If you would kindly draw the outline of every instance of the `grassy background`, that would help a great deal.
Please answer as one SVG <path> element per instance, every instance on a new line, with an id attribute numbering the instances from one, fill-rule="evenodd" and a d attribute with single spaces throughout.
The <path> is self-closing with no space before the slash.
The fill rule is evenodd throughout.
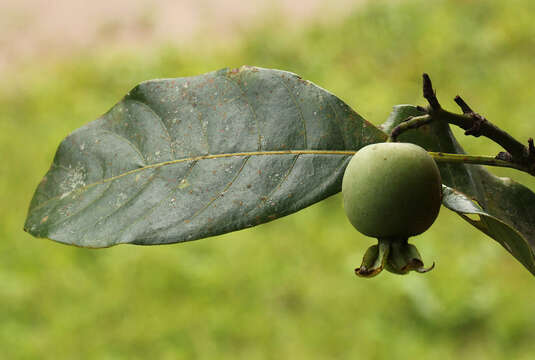
<path id="1" fill-rule="evenodd" d="M 430 73 L 444 107 L 454 109 L 453 97 L 459 92 L 473 107 L 523 141 L 534 134 L 532 87 L 535 82 L 535 27 L 532 20 L 535 2 L 528 0 L 502 1 L 374 1 L 334 25 L 313 25 L 290 31 L 286 21 L 274 18 L 229 44 L 213 44 L 206 38 L 188 47 L 163 46 L 151 52 L 98 50 L 47 63 L 36 61 L 5 75 L 0 86 L 0 244 L 0 359 L 352 359 L 468 358 L 473 359 L 532 359 L 535 354 L 535 279 L 491 239 L 478 232 L 444 208 L 435 226 L 415 240 L 426 262 L 436 261 L 436 269 L 425 275 L 398 276 L 386 273 L 372 280 L 357 279 L 352 272 L 371 240 L 356 233 L 344 217 L 339 195 L 289 217 L 256 228 L 182 245 L 154 247 L 120 246 L 103 250 L 80 249 L 30 237 L 21 230 L 32 193 L 49 166 L 58 144 L 65 135 L 102 114 L 136 84 L 150 78 L 187 76 L 244 64 L 291 70 L 335 93 L 376 125 L 385 120 L 393 104 L 405 103 L 421 104 L 420 76 L 423 71 Z M 465 148 L 472 154 L 494 154 L 500 149 L 485 139 L 465 138 L 457 132 Z M 535 181 L 527 176 L 502 169 L 494 172 L 514 178 L 535 190 Z"/>

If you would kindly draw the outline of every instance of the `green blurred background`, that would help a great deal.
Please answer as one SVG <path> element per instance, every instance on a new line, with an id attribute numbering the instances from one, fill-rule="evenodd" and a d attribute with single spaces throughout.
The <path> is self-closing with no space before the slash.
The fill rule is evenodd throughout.
<path id="1" fill-rule="evenodd" d="M 34 189 L 50 165 L 58 144 L 68 133 L 103 114 L 137 83 L 152 78 L 188 76 L 245 64 L 292 71 L 335 93 L 375 125 L 384 122 L 393 105 L 403 103 L 424 104 L 420 90 L 421 72 L 429 72 L 444 107 L 454 110 L 453 96 L 460 94 L 478 111 L 523 141 L 535 134 L 533 99 L 535 78 L 535 2 L 530 0 L 492 1 L 373 1 L 349 7 L 326 20 L 320 16 L 297 23 L 280 6 L 255 19 L 254 24 L 235 29 L 229 37 L 205 30 L 191 36 L 191 41 L 167 41 L 122 47 L 103 42 L 55 54 L 38 53 L 4 67 L 0 89 L 0 359 L 268 359 L 535 359 L 535 278 L 501 247 L 443 207 L 436 225 L 415 240 L 426 263 L 436 262 L 436 269 L 425 275 L 396 276 L 386 272 L 371 280 L 358 279 L 352 272 L 373 240 L 357 234 L 345 218 L 338 195 L 291 216 L 251 229 L 181 245 L 153 247 L 120 246 L 101 250 L 81 249 L 31 237 L 21 230 Z M 462 132 L 455 132 L 469 153 L 491 155 L 501 150 L 488 140 L 462 137 Z M 492 169 L 497 175 L 510 176 L 535 190 L 535 180 L 517 172 Z M 144 23 L 149 33 L 159 18 L 150 12 Z M 3 37 L 4 44 L 23 39 Z"/>

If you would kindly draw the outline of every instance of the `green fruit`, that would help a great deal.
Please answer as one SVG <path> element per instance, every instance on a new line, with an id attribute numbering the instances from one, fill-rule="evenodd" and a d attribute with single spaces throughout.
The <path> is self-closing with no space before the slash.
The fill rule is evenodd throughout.
<path id="1" fill-rule="evenodd" d="M 378 244 L 370 247 L 365 253 L 361 266 L 354 271 L 357 275 L 363 277 L 374 277 L 384 269 L 396 274 L 406 274 L 411 271 L 423 273 L 433 269 L 434 264 L 426 269 L 418 251 L 414 245 L 408 243 L 409 237 L 423 233 L 432 225 L 438 215 L 441 203 L 442 191 L 441 177 L 437 166 L 434 161 L 424 149 L 414 144 L 386 142 L 367 146 L 359 150 L 350 161 L 344 173 L 342 188 L 345 212 L 352 225 L 361 233 L 378 239 Z"/>
<path id="2" fill-rule="evenodd" d="M 348 218 L 354 227 L 363 234 L 381 239 L 406 239 L 411 236 L 421 234 L 430 227 L 438 215 L 441 203 L 441 177 L 436 163 L 424 149 L 416 145 L 408 143 L 392 143 L 388 142 L 369 145 L 359 150 L 350 161 L 344 173 L 342 188 L 344 207 Z"/>

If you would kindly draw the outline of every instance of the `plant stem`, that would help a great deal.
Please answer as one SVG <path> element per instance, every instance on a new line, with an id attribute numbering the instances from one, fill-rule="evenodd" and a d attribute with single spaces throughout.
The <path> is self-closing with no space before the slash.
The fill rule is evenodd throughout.
<path id="1" fill-rule="evenodd" d="M 478 137 L 482 135 L 492 140 L 501 146 L 511 154 L 513 158 L 521 159 L 527 156 L 527 147 L 507 133 L 486 119 L 472 112 L 473 113 L 456 114 L 442 109 L 432 114 L 436 119 L 444 121 L 457 126 L 465 130 L 465 135 L 471 135 Z M 470 131 L 476 131 L 473 133 Z"/>
<path id="2" fill-rule="evenodd" d="M 491 166 L 502 167 L 506 167 L 515 169 L 526 172 L 528 171 L 519 164 L 513 163 L 508 161 L 497 159 L 493 157 L 489 156 L 475 156 L 463 154 L 456 154 L 437 152 L 429 152 L 429 154 L 436 162 L 453 163 L 474 164 Z"/>
<path id="3" fill-rule="evenodd" d="M 388 138 L 387 142 L 396 142 L 398 136 L 402 133 L 410 129 L 415 129 L 427 124 L 431 122 L 434 119 L 429 115 L 428 114 L 414 117 L 410 117 L 400 124 L 393 129 Z"/>
<path id="4" fill-rule="evenodd" d="M 465 135 L 471 135 L 477 137 L 482 135 L 490 139 L 504 148 L 507 151 L 499 153 L 495 158 L 465 156 L 467 155 L 448 156 L 448 161 L 435 156 L 435 160 L 440 161 L 472 163 L 513 168 L 523 171 L 535 176 L 535 147 L 532 137 L 528 141 L 528 146 L 526 146 L 509 134 L 495 125 L 479 114 L 473 111 L 469 105 L 459 96 L 456 96 L 454 100 L 464 113 L 460 114 L 453 113 L 443 109 L 438 101 L 429 76 L 423 73 L 423 97 L 428 101 L 429 105 L 426 109 L 422 108 L 427 114 L 420 116 L 410 118 L 400 124 L 393 129 L 387 141 L 395 141 L 398 136 L 405 131 L 419 127 L 434 121 L 440 121 L 455 125 L 465 130 Z"/>
<path id="5" fill-rule="evenodd" d="M 528 141 L 528 148 L 509 134 L 501 129 L 473 110 L 461 97 L 457 95 L 454 100 L 461 109 L 464 114 L 456 114 L 442 109 L 439 103 L 432 85 L 430 78 L 427 74 L 423 74 L 423 95 L 429 103 L 428 114 L 434 119 L 458 126 L 465 130 L 465 135 L 471 135 L 477 137 L 482 135 L 490 139 L 503 147 L 507 153 L 501 153 L 496 156 L 502 160 L 517 164 L 525 171 L 535 176 L 535 149 L 531 137 Z"/>

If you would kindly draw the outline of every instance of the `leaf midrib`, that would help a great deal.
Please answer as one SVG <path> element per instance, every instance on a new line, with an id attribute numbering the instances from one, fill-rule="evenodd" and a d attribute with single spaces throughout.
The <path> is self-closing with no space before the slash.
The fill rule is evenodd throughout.
<path id="1" fill-rule="evenodd" d="M 354 155 L 357 151 L 339 150 L 275 150 L 273 151 L 257 151 L 232 153 L 210 154 L 172 160 L 151 164 L 128 171 L 121 174 L 98 181 L 73 190 L 72 192 L 79 192 L 84 191 L 98 185 L 104 184 L 108 182 L 114 181 L 123 177 L 147 170 L 158 168 L 184 162 L 205 160 L 222 158 L 237 157 L 263 156 L 276 155 L 333 155 L 350 156 Z M 62 194 L 49 199 L 31 210 L 31 212 L 35 211 L 45 206 L 51 202 L 65 196 L 65 194 Z"/>

